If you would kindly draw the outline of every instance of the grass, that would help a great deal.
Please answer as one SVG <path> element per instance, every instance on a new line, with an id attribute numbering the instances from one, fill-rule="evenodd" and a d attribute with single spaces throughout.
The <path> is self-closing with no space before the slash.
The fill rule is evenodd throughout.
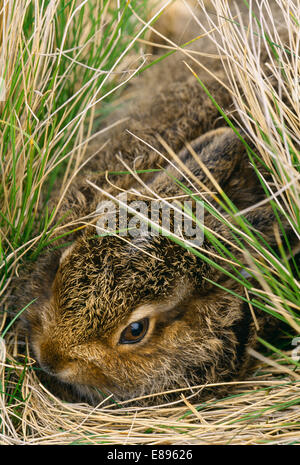
<path id="1" fill-rule="evenodd" d="M 198 248 L 182 242 L 182 238 L 173 238 L 243 285 L 246 293 L 238 297 L 249 303 L 253 311 L 265 311 L 285 324 L 278 341 L 259 339 L 260 349 L 250 354 L 257 359 L 257 368 L 245 381 L 232 381 L 233 394 L 222 399 L 212 398 L 204 403 L 195 403 L 189 389 L 181 389 L 177 403 L 150 407 L 136 407 L 133 400 L 117 404 L 109 398 L 95 408 L 82 404 L 68 404 L 55 397 L 41 384 L 26 346 L 22 357 L 18 351 L 18 318 L 23 309 L 11 320 L 6 303 L 12 279 L 24 261 L 33 261 L 51 241 L 54 230 L 64 234 L 56 216 L 57 206 L 49 211 L 48 202 L 55 180 L 61 179 L 61 199 L 85 159 L 88 145 L 98 120 L 104 117 L 114 96 L 125 86 L 130 77 L 147 67 L 142 58 L 129 76 L 124 72 L 137 55 L 136 42 L 146 28 L 142 21 L 145 2 L 116 2 L 121 8 L 113 8 L 115 2 L 93 0 L 80 2 L 57 0 L 53 2 L 9 0 L 0 12 L 3 31 L 1 49 L 3 76 L 6 86 L 6 100 L 0 104 L 1 115 L 0 252 L 0 295 L 3 309 L 0 322 L 0 414 L 0 444 L 298 444 L 300 439 L 299 390 L 299 363 L 293 342 L 300 332 L 299 249 L 290 241 L 279 215 L 283 217 L 300 243 L 300 160 L 299 154 L 300 126 L 299 83 L 296 78 L 300 72 L 299 39 L 300 6 L 298 0 L 277 3 L 289 34 L 288 40 L 283 43 L 274 22 L 264 20 L 272 18 L 267 0 L 263 9 L 244 24 L 240 15 L 233 15 L 225 1 L 212 1 L 208 18 L 209 27 L 219 39 L 218 48 L 224 59 L 238 118 L 230 117 L 215 103 L 224 119 L 235 131 L 245 128 L 257 150 L 255 154 L 245 141 L 249 156 L 278 220 L 276 247 L 271 247 L 262 236 L 249 228 L 245 212 L 240 212 L 218 187 L 216 198 L 223 209 L 221 216 L 204 197 L 200 199 L 209 211 L 228 226 L 227 242 L 208 230 L 207 237 L 220 253 L 218 263 Z M 267 51 L 268 63 L 267 72 L 256 66 L 261 47 Z M 212 99 L 195 71 L 202 64 L 193 56 L 196 65 L 190 70 Z M 261 166 L 268 167 L 272 182 L 262 176 Z M 170 41 L 168 54 L 177 52 L 178 48 Z M 183 192 L 192 196 L 191 189 L 182 185 Z M 250 274 L 251 279 L 241 273 L 242 268 Z M 181 53 L 190 54 L 181 47 Z"/>

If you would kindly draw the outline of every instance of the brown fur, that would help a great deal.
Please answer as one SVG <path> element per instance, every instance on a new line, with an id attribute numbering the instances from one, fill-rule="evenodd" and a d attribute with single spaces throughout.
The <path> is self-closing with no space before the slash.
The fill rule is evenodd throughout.
<path id="1" fill-rule="evenodd" d="M 75 244 L 61 260 L 64 249 L 47 252 L 39 259 L 22 292 L 21 304 L 37 298 L 23 316 L 34 354 L 41 367 L 56 380 L 63 382 L 94 401 L 100 398 L 98 390 L 105 394 L 113 393 L 119 400 L 181 387 L 226 381 L 245 374 L 249 366 L 248 346 L 254 346 L 256 333 L 249 308 L 242 300 L 210 284 L 205 278 L 209 278 L 243 296 L 243 288 L 219 272 L 215 268 L 163 235 L 141 241 L 131 238 L 129 243 L 117 237 L 95 237 L 95 227 L 89 226 L 71 236 Z M 110 134 L 110 141 L 74 183 L 60 211 L 61 216 L 69 212 L 68 220 L 94 212 L 103 195 L 86 182 L 87 178 L 111 194 L 118 194 L 118 190 L 106 182 L 103 170 L 125 170 L 117 155 L 121 155 L 126 164 L 137 169 L 156 168 L 164 164 L 159 154 L 149 146 L 166 153 L 158 137 L 162 138 L 180 158 L 194 175 L 210 189 L 214 187 L 183 144 L 190 140 L 197 155 L 237 206 L 243 208 L 261 199 L 263 195 L 242 144 L 232 131 L 226 128 L 217 110 L 194 77 L 190 75 L 179 59 L 173 57 L 149 71 L 147 76 L 136 82 L 137 93 L 148 88 L 146 84 L 170 71 L 173 83 L 166 78 L 165 83 L 151 86 L 151 98 L 143 98 L 123 127 Z M 173 167 L 168 167 L 166 172 L 144 176 L 144 181 L 162 197 L 183 193 L 170 176 L 179 174 Z M 138 320 L 145 315 L 149 316 L 150 327 L 144 339 L 135 344 L 119 344 L 119 335 L 135 316 Z M 248 215 L 249 221 L 266 236 L 270 243 L 274 243 L 272 228 L 274 219 L 269 208 L 262 208 Z M 230 95 L 210 76 L 202 72 L 201 77 L 218 103 L 228 110 L 232 109 Z M 110 180 L 123 189 L 134 187 L 142 193 L 148 192 L 129 176 L 110 176 Z M 230 237 L 225 227 L 207 212 L 204 224 L 226 237 Z M 225 81 L 225 76 L 219 63 L 208 59 L 211 68 Z M 215 252 L 211 244 L 206 239 L 203 245 L 205 250 Z M 90 148 L 91 153 L 102 144 L 98 139 Z M 147 144 L 132 136 L 124 129 L 128 129 Z M 264 315 L 258 315 L 263 328 Z"/>

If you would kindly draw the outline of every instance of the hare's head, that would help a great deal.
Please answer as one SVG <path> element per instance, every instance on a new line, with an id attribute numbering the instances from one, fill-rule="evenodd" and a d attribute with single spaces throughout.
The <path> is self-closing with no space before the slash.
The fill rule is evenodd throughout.
<path id="1" fill-rule="evenodd" d="M 211 285 L 205 278 L 217 279 L 216 271 L 199 258 L 175 243 L 167 237 L 157 236 L 132 239 L 130 243 L 115 237 L 99 237 L 86 233 L 62 254 L 58 252 L 49 254 L 33 275 L 31 294 L 37 298 L 27 311 L 25 317 L 34 353 L 41 367 L 50 375 L 77 388 L 82 392 L 109 394 L 113 393 L 118 400 L 176 388 L 225 380 L 239 372 L 245 361 L 246 347 L 253 334 L 249 310 L 244 311 L 239 300 Z"/>

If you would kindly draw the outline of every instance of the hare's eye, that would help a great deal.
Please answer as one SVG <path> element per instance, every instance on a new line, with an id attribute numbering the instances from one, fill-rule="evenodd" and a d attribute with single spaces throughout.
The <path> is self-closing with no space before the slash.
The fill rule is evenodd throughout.
<path id="1" fill-rule="evenodd" d="M 127 326 L 123 331 L 120 337 L 120 339 L 119 343 L 122 344 L 129 344 L 136 343 L 142 340 L 145 335 L 147 332 L 149 325 L 149 320 L 147 317 L 136 322 L 134 322 Z"/>

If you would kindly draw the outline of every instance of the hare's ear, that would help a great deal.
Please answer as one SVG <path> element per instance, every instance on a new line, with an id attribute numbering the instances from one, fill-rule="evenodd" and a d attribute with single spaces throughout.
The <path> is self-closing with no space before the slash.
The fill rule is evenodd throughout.
<path id="1" fill-rule="evenodd" d="M 211 187 L 211 185 L 216 186 L 218 183 L 221 187 L 228 181 L 240 163 L 247 156 L 244 145 L 238 136 L 230 128 L 219 128 L 208 132 L 194 140 L 190 143 L 186 143 L 186 147 L 179 153 L 179 158 L 203 184 Z"/>
<path id="2" fill-rule="evenodd" d="M 239 137 L 232 129 L 226 128 L 220 128 L 208 132 L 190 143 L 186 143 L 186 147 L 180 152 L 179 157 L 192 174 L 197 178 L 202 189 L 213 192 L 221 197 L 224 192 L 233 204 L 240 210 L 242 210 L 256 204 L 264 198 L 264 192 L 257 174 L 250 161 L 246 148 L 245 142 L 254 150 L 251 141 L 247 140 L 246 136 Z M 263 171 L 263 176 L 269 176 L 261 164 L 258 169 Z"/>
<path id="3" fill-rule="evenodd" d="M 271 246 L 277 246 L 274 230 L 274 226 L 278 221 L 270 203 L 264 201 L 266 197 L 258 175 L 251 163 L 243 141 L 231 129 L 221 128 L 209 132 L 187 145 L 180 155 L 193 174 L 206 186 L 208 191 L 212 191 L 225 203 L 221 195 L 225 192 L 230 201 L 237 209 L 236 217 L 243 213 L 243 217 L 253 229 L 260 233 Z M 205 212 L 205 224 L 211 229 L 230 241 L 232 237 L 227 225 Z M 225 212 L 212 194 L 210 200 L 212 205 L 227 218 L 228 222 L 239 228 L 238 223 L 234 218 Z M 287 218 L 281 215 L 281 223 L 289 235 L 291 231 Z M 269 179 L 270 175 L 263 166 L 259 164 L 258 169 L 265 179 Z M 247 144 L 251 147 L 251 143 L 247 140 Z"/>

